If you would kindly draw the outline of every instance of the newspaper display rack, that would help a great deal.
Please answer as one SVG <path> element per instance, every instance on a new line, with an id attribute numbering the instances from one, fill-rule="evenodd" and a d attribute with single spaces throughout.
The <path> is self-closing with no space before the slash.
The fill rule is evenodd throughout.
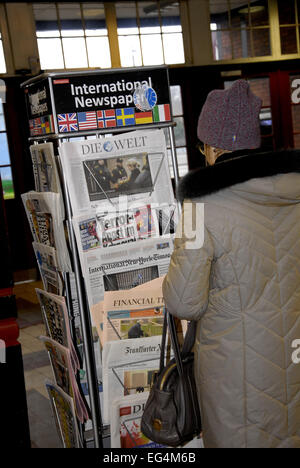
<path id="1" fill-rule="evenodd" d="M 99 399 L 99 363 L 95 352 L 92 321 L 101 315 L 101 300 L 105 291 L 127 289 L 126 261 L 118 261 L 119 270 L 115 274 L 110 252 L 114 249 L 114 257 L 123 255 L 133 244 L 137 259 L 132 258 L 131 265 L 141 263 L 141 252 L 148 252 L 149 267 L 143 269 L 151 271 L 149 280 L 160 277 L 167 271 L 168 263 L 162 259 L 170 256 L 167 243 L 160 244 L 165 251 L 165 255 L 153 254 L 153 241 L 148 231 L 143 232 L 143 219 L 151 219 L 151 231 L 158 232 L 158 215 L 161 222 L 164 217 L 161 212 L 151 212 L 149 206 L 154 201 L 160 203 L 173 195 L 168 165 L 167 151 L 161 142 L 164 128 L 168 132 L 175 183 L 177 185 L 179 178 L 167 66 L 43 74 L 22 84 L 26 101 L 30 136 L 29 140 L 36 190 L 22 196 L 34 240 L 33 244 L 45 291 L 37 289 L 48 337 L 43 337 L 55 377 L 55 383 L 46 383 L 57 425 L 65 447 L 102 447 L 110 426 L 106 417 L 108 410 Z M 117 231 L 102 209 L 102 215 L 95 215 L 98 204 L 113 206 L 119 187 L 134 200 L 139 200 L 140 193 L 147 190 L 146 202 L 119 221 Z M 104 146 L 106 170 L 110 169 L 110 190 L 95 174 L 103 162 L 99 154 Z M 143 166 L 139 178 L 145 190 L 136 183 L 134 190 L 128 190 L 129 172 L 134 173 L 136 165 Z M 105 336 L 112 337 L 114 328 L 112 317 L 123 317 L 124 311 L 112 312 L 105 324 Z M 139 312 L 152 327 L 160 327 L 160 316 L 153 319 L 150 310 Z M 106 387 L 114 376 L 121 381 L 113 367 L 111 373 L 107 368 L 104 377 Z M 138 278 L 141 272 L 130 267 L 130 285 L 141 287 L 139 282 L 135 283 L 134 274 Z M 78 375 L 86 375 L 87 399 L 83 396 Z M 115 341 L 110 341 L 104 353 L 104 360 L 114 353 Z M 159 336 L 146 335 L 145 343 L 159 343 Z M 102 248 L 101 265 L 91 264 Z M 145 142 L 149 142 L 138 149 L 139 141 Z M 119 172 L 117 179 L 112 176 L 117 168 Z M 146 182 L 146 170 L 152 177 Z M 130 170 L 124 171 L 124 160 Z M 165 225 L 169 224 L 172 216 L 168 216 Z M 116 438 L 116 424 L 114 423 L 114 438 Z M 134 395 L 130 395 L 130 401 L 134 402 Z M 137 395 L 137 399 L 143 401 L 143 397 Z M 126 149 L 122 143 L 126 139 Z M 84 424 L 88 418 L 90 425 Z M 122 393 L 117 397 L 124 399 Z M 113 154 L 114 158 L 106 159 Z M 158 258 L 161 262 L 157 267 Z"/>

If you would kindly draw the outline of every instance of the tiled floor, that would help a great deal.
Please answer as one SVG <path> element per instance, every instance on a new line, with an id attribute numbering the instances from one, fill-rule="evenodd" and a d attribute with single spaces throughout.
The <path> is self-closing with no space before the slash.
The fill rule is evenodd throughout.
<path id="1" fill-rule="evenodd" d="M 21 284 L 17 284 L 13 290 L 16 296 L 18 311 L 18 321 L 20 328 L 20 334 L 19 341 L 22 345 L 22 349 L 29 419 L 31 439 L 33 448 L 58 448 L 62 446 L 58 436 L 48 397 L 45 386 L 45 379 L 52 379 L 52 370 L 50 366 L 48 356 L 43 344 L 38 337 L 45 334 L 45 328 L 43 324 L 40 308 L 36 297 L 35 290 L 36 287 L 42 288 L 41 282 L 29 282 Z"/>

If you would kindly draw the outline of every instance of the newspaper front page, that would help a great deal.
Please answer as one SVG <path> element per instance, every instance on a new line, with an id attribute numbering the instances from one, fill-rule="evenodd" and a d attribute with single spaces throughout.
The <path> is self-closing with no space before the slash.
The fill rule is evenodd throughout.
<path id="1" fill-rule="evenodd" d="M 62 207 L 61 194 L 51 192 L 45 193 L 33 192 L 29 192 L 22 195 L 22 198 L 33 237 L 35 242 L 40 243 L 55 248 L 57 252 L 57 257 L 61 271 L 71 271 L 71 266 L 65 237 L 64 222 L 64 212 Z"/>
<path id="2" fill-rule="evenodd" d="M 117 204 L 119 197 L 125 196 L 130 203 L 137 201 L 141 204 L 174 204 L 174 197 L 169 170 L 165 138 L 163 130 L 145 131 L 136 131 L 106 138 L 72 142 L 64 142 L 60 149 L 60 155 L 68 186 L 74 217 L 89 211 L 95 212 L 104 211 Z"/>
<path id="3" fill-rule="evenodd" d="M 102 346 L 108 341 L 138 338 L 156 336 L 162 334 L 163 324 L 164 319 L 163 317 L 164 301 L 162 291 L 163 276 L 157 280 L 151 281 L 139 287 L 125 290 L 105 292 L 103 304 L 103 325 Z"/>
<path id="4" fill-rule="evenodd" d="M 35 181 L 35 187 L 37 192 L 52 192 L 61 193 L 61 188 L 57 168 L 54 152 L 53 145 L 50 141 L 49 143 L 38 144 L 30 146 L 30 151 L 32 160 L 34 177 Z"/>
<path id="5" fill-rule="evenodd" d="M 41 308 L 48 336 L 52 339 L 70 350 L 72 366 L 75 371 L 79 369 L 80 365 L 76 351 L 73 342 L 70 329 L 69 317 L 65 299 L 64 297 L 48 293 L 40 289 L 36 289 L 36 292 Z"/>
<path id="6" fill-rule="evenodd" d="M 34 242 L 32 243 L 40 273 L 44 288 L 47 292 L 59 295 L 63 295 L 63 283 L 62 274 L 59 269 L 59 262 L 56 249 L 52 247 L 40 243 Z"/>
<path id="7" fill-rule="evenodd" d="M 169 236 L 153 239 L 145 240 L 134 245 L 121 246 L 105 251 L 99 248 L 85 252 L 80 251 L 80 258 L 88 296 L 90 307 L 102 301 L 103 300 L 105 291 L 127 290 L 162 276 L 167 273 L 173 249 L 173 239 Z"/>
<path id="8" fill-rule="evenodd" d="M 60 434 L 64 448 L 81 448 L 82 444 L 79 433 L 75 411 L 74 402 L 72 398 L 68 395 L 59 387 L 47 379 L 45 383 L 51 404 L 53 414 L 57 429 L 58 434 Z"/>
<path id="9" fill-rule="evenodd" d="M 144 393 L 122 397 L 114 401 L 113 403 L 111 415 L 111 448 L 118 448 L 126 449 L 137 448 L 154 448 L 165 447 L 148 439 L 141 431 L 141 420 L 147 400 L 149 396 L 149 392 L 144 392 Z"/>
<path id="10" fill-rule="evenodd" d="M 141 392 L 149 391 L 154 372 L 158 370 L 160 354 L 161 336 L 151 336 L 153 337 L 114 341 L 105 343 L 102 356 L 103 368 L 103 387 L 104 411 L 103 418 L 105 423 L 110 423 L 111 417 L 110 410 L 112 407 L 114 400 L 127 395 L 135 395 Z"/>
<path id="11" fill-rule="evenodd" d="M 74 399 L 76 414 L 80 422 L 83 423 L 89 418 L 87 410 L 84 402 L 79 390 L 75 375 L 76 369 L 73 367 L 71 359 L 71 354 L 69 349 L 59 344 L 50 338 L 41 336 L 40 339 L 44 344 L 48 352 L 52 368 L 56 383 L 66 393 L 72 398 Z"/>

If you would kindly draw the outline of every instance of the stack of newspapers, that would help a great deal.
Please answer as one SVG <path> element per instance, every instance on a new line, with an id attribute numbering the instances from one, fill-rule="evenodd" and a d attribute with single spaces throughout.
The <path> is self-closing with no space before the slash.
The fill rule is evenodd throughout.
<path id="1" fill-rule="evenodd" d="M 64 447 L 80 447 L 82 443 L 77 423 L 83 423 L 89 418 L 87 408 L 81 393 L 81 389 L 77 382 L 77 376 L 81 366 L 74 344 L 74 339 L 78 345 L 82 342 L 78 311 L 78 304 L 75 290 L 74 277 L 71 272 L 71 265 L 66 236 L 65 223 L 65 213 L 57 167 L 57 163 L 52 142 L 30 146 L 35 183 L 35 190 L 22 195 L 23 202 L 34 241 L 33 246 L 44 289 L 35 289 L 39 300 L 46 330 L 46 336 L 40 337 L 43 342 L 48 353 L 53 373 L 53 382 L 45 381 L 58 430 L 61 436 Z M 72 294 L 70 299 L 71 303 L 68 308 L 64 295 L 66 278 L 70 281 Z M 74 328 L 70 328 L 70 315 L 74 316 Z"/>

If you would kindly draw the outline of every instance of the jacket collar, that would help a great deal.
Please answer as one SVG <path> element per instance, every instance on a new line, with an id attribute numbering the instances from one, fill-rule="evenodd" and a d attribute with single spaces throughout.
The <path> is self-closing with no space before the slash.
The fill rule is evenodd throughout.
<path id="1" fill-rule="evenodd" d="M 296 172 L 300 172 L 300 150 L 285 150 L 273 152 L 261 152 L 257 151 L 249 151 L 246 155 L 241 152 L 226 154 L 220 157 L 215 165 L 197 169 L 186 174 L 180 181 L 177 192 L 178 199 L 182 202 L 186 198 L 191 199 L 211 194 L 234 185 L 242 183 L 254 178 L 262 178 L 284 173 Z"/>

